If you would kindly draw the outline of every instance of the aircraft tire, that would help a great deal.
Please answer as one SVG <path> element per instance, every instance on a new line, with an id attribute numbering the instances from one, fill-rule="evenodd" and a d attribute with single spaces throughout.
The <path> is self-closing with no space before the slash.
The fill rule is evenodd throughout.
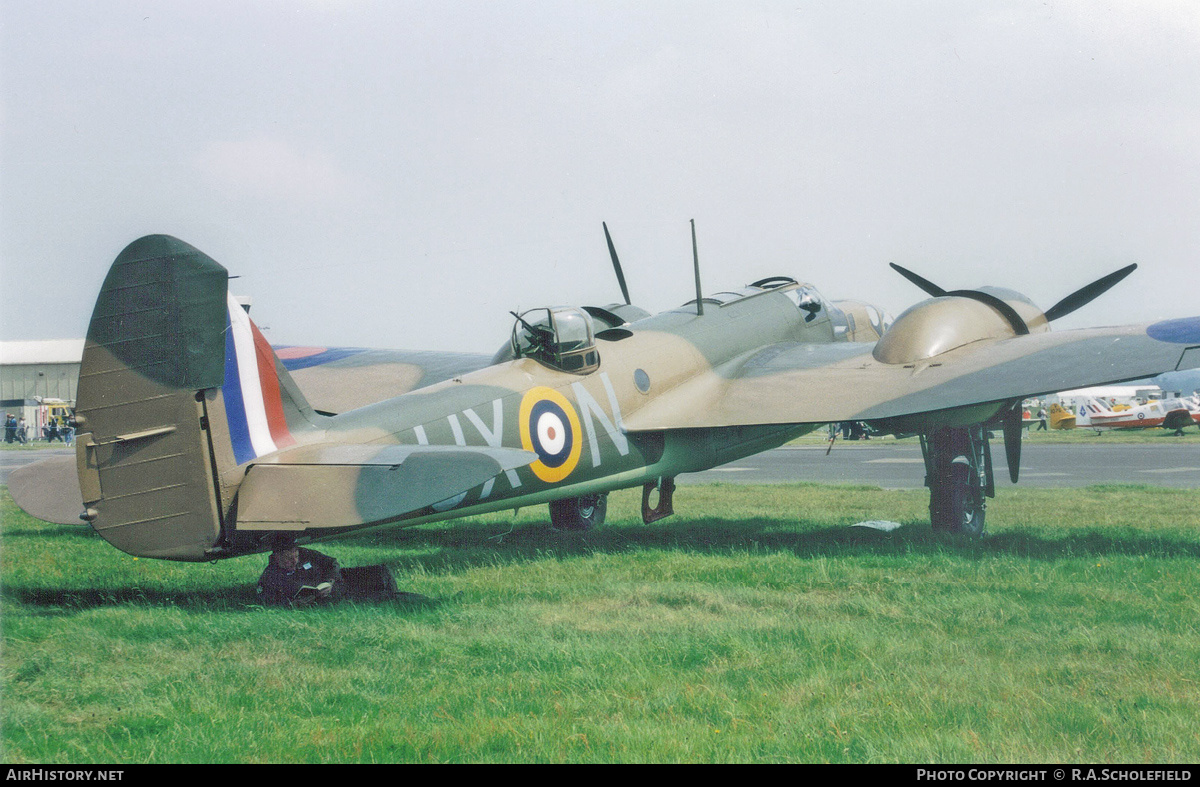
<path id="1" fill-rule="evenodd" d="M 601 526 L 605 519 L 607 504 L 607 493 L 596 493 L 550 502 L 549 507 L 552 526 L 557 530 L 581 532 Z"/>
<path id="2" fill-rule="evenodd" d="M 931 524 L 934 531 L 958 533 L 980 538 L 985 533 L 985 509 L 981 498 L 973 487 L 971 469 L 965 461 L 957 461 L 950 464 L 945 477 L 932 491 L 930 505 Z"/>

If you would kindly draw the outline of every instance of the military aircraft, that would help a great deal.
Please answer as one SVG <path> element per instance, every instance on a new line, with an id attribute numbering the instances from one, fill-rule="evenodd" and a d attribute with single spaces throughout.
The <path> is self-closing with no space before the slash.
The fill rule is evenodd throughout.
<path id="1" fill-rule="evenodd" d="M 1048 323 L 1090 302 L 1133 270 L 1131 265 L 1078 290 L 1044 312 L 1019 293 L 997 288 L 947 291 L 896 264 L 894 269 L 929 295 L 888 324 L 881 310 L 855 301 L 828 302 L 813 286 L 781 275 L 760 279 L 739 289 L 702 297 L 693 225 L 696 299 L 654 316 L 632 304 L 607 227 L 604 231 L 625 302 L 601 307 L 554 306 L 516 313 L 510 341 L 492 358 L 323 348 L 272 348 L 228 290 L 229 274 L 220 264 L 181 240 L 159 234 L 135 240 L 116 257 L 102 288 L 89 326 L 78 385 L 76 473 L 86 521 L 113 546 L 136 556 L 201 562 L 266 551 L 275 533 L 293 534 L 301 543 L 383 525 L 407 526 L 544 503 L 556 528 L 578 531 L 603 523 L 609 491 L 642 487 L 642 517 L 647 524 L 673 513 L 674 478 L 770 449 L 829 422 L 860 421 L 883 433 L 920 433 L 934 529 L 982 535 L 986 501 L 996 493 L 989 441 L 992 429 L 1003 432 L 1010 479 L 1019 478 L 1022 399 L 1046 393 L 1200 366 L 1200 317 L 1122 327 L 1050 332 Z M 27 510 L 46 487 L 14 495 Z M 296 382 L 307 374 L 314 399 Z"/>

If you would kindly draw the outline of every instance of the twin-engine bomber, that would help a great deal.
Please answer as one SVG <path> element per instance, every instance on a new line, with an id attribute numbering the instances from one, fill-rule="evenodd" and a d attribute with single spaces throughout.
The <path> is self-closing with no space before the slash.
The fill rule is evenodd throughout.
<path id="1" fill-rule="evenodd" d="M 734 292 L 698 297 L 685 306 L 653 315 L 631 304 L 615 250 L 608 244 L 626 302 L 600 307 L 550 307 L 517 314 L 511 340 L 495 357 L 343 348 L 272 347 L 229 291 L 227 270 L 194 247 L 166 235 L 137 239 L 120 253 L 106 277 L 89 326 L 78 385 L 75 475 L 85 520 L 114 547 L 136 556 L 202 562 L 265 551 L 280 533 L 304 542 L 383 525 L 408 526 L 546 502 L 554 527 L 573 531 L 602 524 L 609 491 L 641 486 L 646 523 L 672 514 L 674 478 L 774 448 L 830 422 L 863 421 L 879 432 L 921 436 L 932 525 L 936 530 L 982 535 L 986 501 L 996 493 L 989 437 L 1002 432 L 1011 481 L 1019 476 L 1023 398 L 1057 391 L 1135 379 L 1200 365 L 1200 316 L 1131 326 L 1050 332 L 1049 323 L 1093 300 L 1133 270 L 1131 265 L 1072 294 L 1044 312 L 1017 292 L 996 288 L 948 291 L 898 266 L 892 266 L 930 296 L 889 323 L 880 310 L 856 301 L 827 302 L 814 287 L 783 276 L 762 279 Z M 45 518 L 46 497 L 66 493 L 52 484 L 11 484 L 21 507 Z"/>

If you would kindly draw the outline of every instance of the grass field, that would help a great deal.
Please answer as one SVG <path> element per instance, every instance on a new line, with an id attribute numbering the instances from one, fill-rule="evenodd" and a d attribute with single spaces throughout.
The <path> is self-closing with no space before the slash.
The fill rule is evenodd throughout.
<path id="1" fill-rule="evenodd" d="M 429 601 L 288 611 L 257 607 L 253 587 L 262 558 L 193 565 L 137 560 L 116 552 L 84 528 L 40 524 L 2 498 L 2 759 L 7 762 L 749 762 L 1194 762 L 1200 759 L 1200 491 L 1119 486 L 1072 490 L 1004 489 L 988 511 L 990 536 L 979 543 L 929 532 L 924 491 L 799 485 L 684 487 L 675 496 L 680 515 L 651 526 L 641 525 L 635 491 L 612 495 L 609 526 L 573 537 L 548 531 L 544 507 L 436 527 L 376 532 L 322 546 L 346 565 L 387 562 L 407 589 Z M 890 533 L 847 526 L 869 518 L 903 523 Z"/>

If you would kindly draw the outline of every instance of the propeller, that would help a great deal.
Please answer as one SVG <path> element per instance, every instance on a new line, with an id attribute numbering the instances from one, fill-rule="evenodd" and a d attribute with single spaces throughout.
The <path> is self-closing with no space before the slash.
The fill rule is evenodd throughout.
<path id="1" fill-rule="evenodd" d="M 1003 415 L 1002 427 L 1006 458 L 1011 482 L 1016 484 L 1018 480 L 1023 432 L 1022 412 L 1021 403 L 1018 402 Z"/>
<path id="2" fill-rule="evenodd" d="M 627 305 L 631 305 L 631 301 L 621 266 L 613 243 L 607 227 L 606 223 L 602 222 L 608 248 L 610 255 L 621 291 Z"/>
<path id="3" fill-rule="evenodd" d="M 891 267 L 912 283 L 932 297 L 939 297 L 947 295 L 946 291 L 915 273 L 895 263 L 888 263 Z"/>
<path id="4" fill-rule="evenodd" d="M 985 292 L 974 290 L 962 290 L 946 291 L 919 275 L 895 263 L 888 263 L 892 268 L 918 287 L 933 297 L 952 296 L 957 296 L 969 298 L 982 302 L 994 308 L 1002 314 L 1018 335 L 1029 334 L 1029 329 L 1023 318 L 1008 303 L 997 297 Z"/>
<path id="5" fill-rule="evenodd" d="M 1083 287 L 1064 298 L 1044 312 L 1047 322 L 1052 321 L 1071 313 L 1095 299 L 1131 274 L 1138 266 L 1134 263 L 1107 275 Z M 961 295 L 986 300 L 991 304 L 991 299 L 978 298 L 981 293 L 966 290 L 946 291 L 919 275 L 895 263 L 889 263 L 891 267 L 916 286 L 933 297 L 939 297 L 947 295 Z"/>
<path id="6" fill-rule="evenodd" d="M 1046 321 L 1052 321 L 1070 313 L 1085 305 L 1121 281 L 1137 268 L 1137 263 L 1127 266 L 1091 283 L 1069 295 L 1061 300 L 1045 312 Z"/>

